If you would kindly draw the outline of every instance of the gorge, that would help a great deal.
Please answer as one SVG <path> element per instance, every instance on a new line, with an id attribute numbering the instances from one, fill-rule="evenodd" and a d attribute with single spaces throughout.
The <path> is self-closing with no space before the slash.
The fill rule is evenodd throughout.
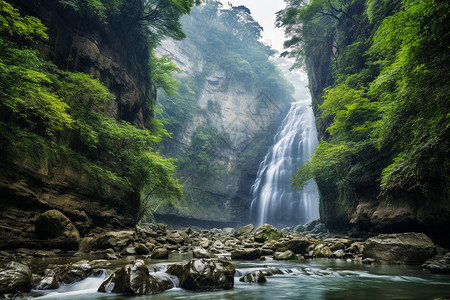
<path id="1" fill-rule="evenodd" d="M 264 31 L 247 6 L 211 0 L 27 0 L 1 0 L 0 13 L 0 297 L 102 299 L 122 299 L 138 295 L 145 299 L 211 298 L 242 299 L 304 298 L 308 299 L 391 298 L 447 299 L 450 294 L 450 243 L 447 230 L 450 224 L 450 123 L 449 54 L 450 4 L 442 0 L 285 0 L 285 9 L 276 13 L 276 25 L 287 34 L 282 54 L 263 42 Z M 304 70 L 308 80 L 289 68 Z"/>

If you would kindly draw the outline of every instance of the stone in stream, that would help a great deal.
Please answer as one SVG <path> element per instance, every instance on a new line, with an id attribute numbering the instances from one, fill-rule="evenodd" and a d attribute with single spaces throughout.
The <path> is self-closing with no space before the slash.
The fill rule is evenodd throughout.
<path id="1" fill-rule="evenodd" d="M 61 273 L 60 278 L 63 283 L 68 284 L 83 280 L 93 274 L 95 269 L 101 269 L 106 266 L 110 264 L 107 260 L 97 260 L 91 261 L 85 260 L 81 260 L 72 264 L 71 264 L 64 269 Z"/>
<path id="2" fill-rule="evenodd" d="M 411 232 L 409 233 L 383 234 L 368 239 L 365 243 L 363 254 L 363 258 L 373 258 L 382 263 L 396 263 L 417 264 L 421 264 L 434 255 L 436 250 L 435 246 L 431 239 L 422 233 L 417 233 Z"/>
<path id="3" fill-rule="evenodd" d="M 173 283 L 169 280 L 160 279 L 150 275 L 149 270 L 143 260 L 136 260 L 134 263 L 128 264 L 116 271 L 107 279 L 102 283 L 97 292 L 108 293 L 116 293 L 134 295 L 142 295 L 150 293 L 156 293 L 164 291 L 173 287 Z"/>
<path id="4" fill-rule="evenodd" d="M 299 260 L 299 259 L 295 253 L 294 254 L 291 250 L 287 250 L 283 252 L 275 252 L 274 255 L 274 259 L 277 260 Z"/>
<path id="5" fill-rule="evenodd" d="M 190 262 L 183 266 L 183 270 L 181 275 L 179 278 L 181 287 L 186 289 L 195 290 L 205 290 L 228 289 L 234 288 L 234 280 L 235 268 L 230 262 L 218 259 L 192 259 Z"/>
<path id="6" fill-rule="evenodd" d="M 0 294 L 23 292 L 30 292 L 32 285 L 32 273 L 29 267 L 23 264 L 13 261 L 8 264 L 5 269 L 0 269 Z"/>
<path id="7" fill-rule="evenodd" d="M 263 243 L 270 240 L 277 240 L 279 239 L 283 236 L 282 232 L 273 226 L 268 224 L 264 224 L 257 229 L 254 234 L 254 241 Z"/>
<path id="8" fill-rule="evenodd" d="M 442 256 L 437 256 L 430 259 L 425 262 L 422 266 L 422 268 L 426 269 L 433 273 L 450 273 L 450 252 Z"/>
<path id="9" fill-rule="evenodd" d="M 80 241 L 80 236 L 79 232 L 68 218 L 58 210 L 50 210 L 41 214 L 37 219 L 35 223 L 35 232 L 38 238 L 44 240 L 53 239 L 57 239 L 61 240 L 58 243 L 51 245 L 55 248 L 60 248 L 64 250 L 78 250 Z"/>
<path id="10" fill-rule="evenodd" d="M 154 259 L 168 259 L 169 253 L 169 251 L 165 248 L 158 248 L 154 250 L 153 251 L 151 254 L 151 258 Z"/>
<path id="11" fill-rule="evenodd" d="M 265 276 L 263 272 L 259 270 L 258 271 L 254 271 L 247 274 L 239 279 L 240 282 L 255 283 L 263 283 L 267 281 Z"/>
<path id="12" fill-rule="evenodd" d="M 54 270 L 48 269 L 47 269 L 44 276 L 34 288 L 38 290 L 47 290 L 56 289 L 60 287 L 60 285 L 58 281 L 58 277 L 55 272 Z"/>

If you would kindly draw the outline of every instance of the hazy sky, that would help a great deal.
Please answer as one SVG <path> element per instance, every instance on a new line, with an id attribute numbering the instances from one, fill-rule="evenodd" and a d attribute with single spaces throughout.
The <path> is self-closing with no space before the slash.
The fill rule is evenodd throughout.
<path id="1" fill-rule="evenodd" d="M 280 52 L 283 52 L 284 33 L 282 29 L 275 28 L 275 12 L 282 10 L 285 6 L 285 2 L 282 0 L 221 0 L 224 6 L 224 8 L 228 7 L 228 3 L 230 3 L 234 6 L 244 5 L 249 8 L 251 12 L 254 19 L 264 28 L 263 35 L 263 42 L 267 43 Z"/>

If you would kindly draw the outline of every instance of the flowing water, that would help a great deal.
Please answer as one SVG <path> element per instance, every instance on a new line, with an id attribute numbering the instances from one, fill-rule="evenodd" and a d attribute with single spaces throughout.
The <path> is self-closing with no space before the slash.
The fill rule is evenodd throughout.
<path id="1" fill-rule="evenodd" d="M 193 292 L 177 287 L 159 294 L 140 296 L 134 299 L 146 300 L 179 299 L 295 299 L 406 299 L 433 299 L 450 297 L 450 275 L 432 274 L 417 267 L 407 266 L 393 266 L 383 265 L 369 266 L 343 260 L 316 259 L 304 261 L 290 262 L 270 261 L 266 262 L 246 261 L 232 262 L 236 268 L 235 285 L 233 289 L 227 290 Z M 97 293 L 97 289 L 106 277 L 106 272 L 95 277 L 91 277 L 77 283 L 63 286 L 57 290 L 44 292 L 42 296 L 33 299 L 66 299 L 70 300 L 131 299 L 129 296 Z M 277 269 L 279 274 L 267 277 L 267 282 L 262 284 L 240 283 L 239 278 L 249 272 L 256 270 L 269 270 Z M 170 255 L 170 261 L 154 261 L 147 259 L 146 263 L 152 271 L 152 275 L 162 273 L 173 261 L 186 262 L 192 257 L 188 255 Z M 109 273 L 128 261 L 121 261 L 110 267 Z"/>
<path id="2" fill-rule="evenodd" d="M 299 167 L 307 161 L 313 153 L 318 143 L 313 112 L 308 102 L 298 102 L 291 104 L 290 110 L 281 125 L 274 139 L 274 144 L 259 167 L 256 180 L 251 190 L 252 198 L 251 210 L 252 218 L 258 227 L 266 223 L 281 227 L 304 224 L 311 220 L 319 218 L 319 196 L 316 183 L 312 180 L 301 190 L 297 190 L 291 183 L 291 179 Z"/>

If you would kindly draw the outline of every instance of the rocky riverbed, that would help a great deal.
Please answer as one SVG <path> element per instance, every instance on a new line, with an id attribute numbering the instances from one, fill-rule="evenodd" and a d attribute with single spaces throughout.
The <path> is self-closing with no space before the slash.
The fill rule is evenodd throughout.
<path id="1" fill-rule="evenodd" d="M 43 243 L 44 246 L 62 245 L 60 249 L 33 249 L 29 248 L 7 249 L 0 251 L 0 295 L 7 297 L 19 296 L 33 291 L 58 289 L 62 285 L 72 284 L 105 272 L 111 273 L 98 288 L 98 292 L 132 295 L 159 293 L 177 286 L 188 290 L 213 290 L 233 288 L 236 271 L 234 265 L 243 260 L 261 261 L 261 265 L 271 261 L 292 261 L 311 260 L 317 258 L 337 259 L 362 264 L 413 264 L 435 273 L 450 273 L 450 254 L 448 250 L 437 245 L 423 233 L 408 233 L 382 234 L 365 239 L 331 235 L 318 221 L 302 226 L 280 230 L 267 224 L 256 229 L 250 224 L 236 230 L 231 228 L 207 230 L 193 230 L 189 228 L 182 230 L 169 230 L 162 224 L 148 224 L 125 230 L 103 232 L 80 238 L 75 228 L 68 219 L 53 211 L 44 215 L 39 222 L 45 224 L 46 230 L 38 229 L 40 238 L 47 237 L 47 241 L 59 241 Z M 170 253 L 189 253 L 192 258 L 187 262 L 172 264 L 163 272 L 155 272 L 151 266 L 146 265 L 145 259 L 159 260 L 168 258 Z M 276 269 L 258 270 L 241 275 L 239 281 L 249 283 L 261 283 L 267 281 L 266 277 L 277 273 Z M 65 258 L 66 263 L 51 263 L 53 258 Z M 133 257 L 133 260 L 126 263 L 122 262 L 124 257 Z M 42 258 L 40 265 L 33 263 L 37 258 Z"/>

